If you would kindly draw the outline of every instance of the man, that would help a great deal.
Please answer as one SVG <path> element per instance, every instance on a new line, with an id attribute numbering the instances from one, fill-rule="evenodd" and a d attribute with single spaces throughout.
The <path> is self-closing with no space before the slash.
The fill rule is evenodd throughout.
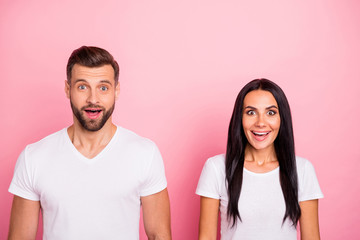
<path id="1" fill-rule="evenodd" d="M 118 81 L 119 73 L 118 64 L 106 50 L 100 48 L 83 46 L 72 53 L 67 64 L 67 81 L 65 81 L 65 92 L 70 101 L 73 114 L 73 125 L 49 136 L 36 143 L 28 145 L 20 155 L 15 168 L 15 172 L 9 190 L 14 196 L 10 222 L 9 239 L 35 239 L 37 231 L 40 208 L 43 215 L 43 239 L 56 240 L 100 240 L 121 239 L 130 240 L 139 238 L 140 205 L 142 205 L 145 231 L 149 239 L 171 239 L 170 226 L 170 209 L 163 163 L 160 153 L 154 143 L 112 123 L 112 114 L 120 89 Z"/>

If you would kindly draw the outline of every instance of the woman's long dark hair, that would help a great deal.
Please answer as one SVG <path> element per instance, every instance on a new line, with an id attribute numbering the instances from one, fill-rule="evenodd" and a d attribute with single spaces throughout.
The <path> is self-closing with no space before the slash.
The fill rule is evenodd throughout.
<path id="1" fill-rule="evenodd" d="M 292 222 L 295 227 L 301 215 L 300 207 L 298 201 L 298 182 L 296 166 L 294 140 L 291 113 L 287 99 L 284 93 L 278 85 L 271 81 L 266 79 L 255 79 L 244 86 L 238 95 L 235 104 L 229 127 L 227 145 L 225 166 L 226 170 L 227 189 L 229 197 L 227 212 L 228 219 L 232 221 L 232 226 L 236 225 L 237 217 L 241 221 L 238 205 L 242 184 L 245 152 L 245 148 L 248 142 L 243 130 L 242 119 L 244 97 L 250 92 L 254 90 L 262 90 L 269 91 L 274 97 L 278 105 L 280 117 L 280 128 L 277 137 L 274 142 L 275 150 L 280 169 L 280 182 L 286 206 L 285 216 L 284 214 L 283 223 L 288 217 Z"/>

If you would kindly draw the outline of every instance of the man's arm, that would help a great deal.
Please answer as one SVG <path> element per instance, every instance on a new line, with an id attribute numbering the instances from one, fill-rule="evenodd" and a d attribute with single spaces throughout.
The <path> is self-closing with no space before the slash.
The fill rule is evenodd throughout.
<path id="1" fill-rule="evenodd" d="M 168 192 L 166 188 L 160 192 L 147 196 L 141 198 L 145 231 L 149 240 L 171 240 L 170 213 L 170 206 Z"/>
<path id="2" fill-rule="evenodd" d="M 18 196 L 14 195 L 12 206 L 10 222 L 10 227 L 9 231 L 8 240 L 35 240 L 37 232 L 39 216 L 40 208 L 40 201 L 34 201 L 25 199 Z"/>

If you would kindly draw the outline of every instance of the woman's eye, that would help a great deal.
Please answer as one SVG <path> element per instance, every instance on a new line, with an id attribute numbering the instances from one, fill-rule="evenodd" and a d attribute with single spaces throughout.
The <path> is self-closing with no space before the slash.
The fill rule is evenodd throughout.
<path id="1" fill-rule="evenodd" d="M 87 89 L 86 88 L 86 86 L 84 85 L 80 85 L 79 84 L 78 89 L 83 90 Z"/>
<path id="2" fill-rule="evenodd" d="M 100 90 L 103 91 L 107 91 L 108 89 L 108 87 L 104 86 L 100 87 Z"/>
<path id="3" fill-rule="evenodd" d="M 246 112 L 248 116 L 249 115 L 255 115 L 255 111 L 251 110 L 250 110 Z"/>
<path id="4" fill-rule="evenodd" d="M 268 113 L 268 115 L 272 116 L 276 114 L 276 112 L 272 110 L 271 109 Z"/>

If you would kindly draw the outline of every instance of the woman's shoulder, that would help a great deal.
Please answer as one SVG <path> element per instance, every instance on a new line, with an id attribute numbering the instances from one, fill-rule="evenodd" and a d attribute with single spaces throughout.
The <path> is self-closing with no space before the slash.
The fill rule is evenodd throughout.
<path id="1" fill-rule="evenodd" d="M 218 154 L 220 155 L 216 155 L 207 159 L 203 167 L 203 171 L 206 172 L 213 174 L 217 175 L 215 176 L 221 176 L 222 178 L 225 173 L 225 154 Z"/>
<path id="2" fill-rule="evenodd" d="M 312 163 L 308 160 L 304 158 L 296 156 L 296 162 L 297 172 L 300 182 L 315 178 L 316 180 L 316 176 L 315 169 Z"/>
<path id="3" fill-rule="evenodd" d="M 196 192 L 198 195 L 216 199 L 220 199 L 222 195 L 226 195 L 225 180 L 225 154 L 221 154 L 208 158 L 204 165 L 198 184 Z"/>
<path id="4" fill-rule="evenodd" d="M 225 154 L 218 154 L 220 155 L 216 155 L 212 157 L 208 158 L 205 164 L 210 165 L 212 165 L 218 169 L 225 168 Z"/>
<path id="5" fill-rule="evenodd" d="M 308 169 L 312 169 L 313 167 L 312 163 L 307 159 L 302 157 L 296 156 L 296 165 L 298 173 L 302 173 Z"/>
<path id="6" fill-rule="evenodd" d="M 315 170 L 312 164 L 309 160 L 300 157 L 296 157 L 296 160 L 298 177 L 299 183 L 298 181 L 299 187 L 299 201 L 305 201 L 307 200 L 323 198 L 323 194 L 320 188 L 319 182 L 318 182 Z"/>

